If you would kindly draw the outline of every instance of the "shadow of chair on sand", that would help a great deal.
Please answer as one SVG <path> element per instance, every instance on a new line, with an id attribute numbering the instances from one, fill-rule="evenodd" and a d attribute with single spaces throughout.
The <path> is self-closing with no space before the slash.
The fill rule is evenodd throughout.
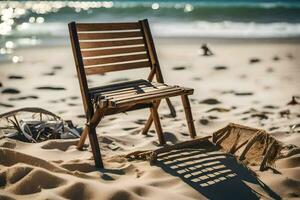
<path id="1" fill-rule="evenodd" d="M 237 162 L 237 160 L 232 156 L 218 150 L 221 150 L 212 144 L 204 149 L 182 149 L 174 150 L 164 153 L 160 153 L 155 164 L 171 175 L 179 177 L 186 183 L 192 187 L 208 199 L 257 199 L 263 198 L 270 199 L 281 199 L 279 196 L 264 184 L 248 169 L 243 165 Z M 253 190 L 255 186 L 256 190 Z M 259 190 L 262 193 L 258 193 Z"/>

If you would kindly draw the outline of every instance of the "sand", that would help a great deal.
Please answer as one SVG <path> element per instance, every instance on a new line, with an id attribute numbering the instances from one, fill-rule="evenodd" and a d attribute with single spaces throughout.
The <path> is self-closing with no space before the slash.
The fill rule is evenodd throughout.
<path id="1" fill-rule="evenodd" d="M 213 156 L 204 149 L 199 151 L 214 160 L 223 163 L 234 175 L 228 176 L 225 181 L 210 181 L 207 187 L 201 186 L 163 166 L 150 166 L 147 161 L 127 161 L 123 155 L 133 151 L 159 148 L 158 142 L 153 126 L 147 136 L 140 134 L 149 113 L 148 109 L 105 117 L 97 130 L 106 169 L 100 170 L 94 168 L 91 149 L 79 152 L 76 148 L 77 139 L 67 140 L 54 140 L 33 144 L 7 139 L 0 139 L 0 199 L 108 199 L 112 200 L 125 199 L 208 199 L 240 198 L 247 199 L 300 198 L 300 152 L 276 161 L 274 168 L 263 172 L 254 167 L 257 176 L 240 166 L 236 167 L 232 158 Z M 195 88 L 195 93 L 190 98 L 198 136 L 206 136 L 232 122 L 265 129 L 286 145 L 291 144 L 300 146 L 300 105 L 286 105 L 295 96 L 300 96 L 300 46 L 298 41 L 237 41 L 231 40 L 209 41 L 209 46 L 216 55 L 205 57 L 200 55 L 201 39 L 161 39 L 156 39 L 157 49 L 166 83 Z M 0 113 L 21 107 L 38 106 L 49 110 L 82 127 L 85 123 L 82 104 L 71 50 L 69 46 L 45 47 L 18 49 L 14 55 L 23 56 L 23 63 L 0 63 Z M 172 144 L 190 139 L 188 133 L 180 98 L 171 98 L 179 116 L 175 118 L 170 117 L 168 108 L 164 101 L 159 109 L 163 129 L 168 144 Z M 93 76 L 90 81 L 91 86 L 125 80 L 146 77 L 147 70 L 138 70 L 134 73 L 125 72 Z M 216 150 L 215 155 L 223 153 Z M 210 167 L 202 167 L 202 171 Z"/>

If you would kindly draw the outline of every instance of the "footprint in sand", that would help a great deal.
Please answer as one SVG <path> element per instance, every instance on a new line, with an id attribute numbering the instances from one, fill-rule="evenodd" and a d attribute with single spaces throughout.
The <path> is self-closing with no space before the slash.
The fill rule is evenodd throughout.
<path id="1" fill-rule="evenodd" d="M 176 71 L 183 70 L 187 69 L 186 68 L 185 66 L 178 66 L 171 68 Z"/>
<path id="2" fill-rule="evenodd" d="M 213 98 L 208 98 L 210 99 L 206 99 L 199 102 L 201 104 L 206 104 L 213 105 L 222 103 L 218 100 Z"/>
<path id="3" fill-rule="evenodd" d="M 2 89 L 2 94 L 18 94 L 21 92 L 17 89 L 13 88 L 7 88 L 3 90 Z"/>

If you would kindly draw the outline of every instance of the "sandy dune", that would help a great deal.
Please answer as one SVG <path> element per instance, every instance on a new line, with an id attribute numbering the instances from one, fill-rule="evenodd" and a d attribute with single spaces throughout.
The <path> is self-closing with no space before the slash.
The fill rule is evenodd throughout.
<path id="1" fill-rule="evenodd" d="M 295 151 L 292 155 L 278 160 L 272 169 L 260 173 L 255 166 L 251 168 L 258 174 L 256 176 L 219 150 L 200 149 L 196 152 L 188 152 L 183 157 L 192 161 L 191 165 L 198 167 L 197 163 L 208 163 L 189 173 L 180 173 L 164 162 L 164 157 L 157 166 L 151 166 L 145 161 L 127 161 L 123 155 L 133 151 L 159 148 L 155 131 L 152 128 L 147 136 L 139 134 L 149 114 L 147 110 L 109 116 L 104 118 L 97 130 L 106 169 L 98 170 L 94 168 L 91 150 L 79 151 L 75 147 L 77 140 L 53 140 L 35 144 L 25 143 L 8 139 L 0 139 L 0 199 L 108 199 L 112 200 L 131 199 L 222 199 L 235 197 L 239 199 L 273 199 L 286 198 L 295 199 L 300 198 L 300 152 Z M 231 122 L 239 123 L 265 129 L 283 143 L 300 146 L 300 105 L 286 105 L 295 96 L 300 96 L 300 47 L 298 42 L 278 42 L 222 41 L 208 43 L 216 55 L 209 57 L 199 56 L 201 40 L 157 39 L 157 47 L 163 72 L 167 83 L 181 85 L 195 88 L 195 93 L 191 98 L 191 104 L 198 136 L 206 136 Z M 14 54 L 23 56 L 24 62 L 15 64 L 5 63 L 0 64 L 0 113 L 24 106 L 38 106 L 50 110 L 66 119 L 70 119 L 76 124 L 83 127 L 84 121 L 83 110 L 70 47 L 61 46 L 32 49 L 20 49 Z M 163 130 L 169 145 L 189 139 L 182 106 L 179 97 L 172 99 L 178 114 L 177 118 L 171 118 L 165 102 L 160 108 Z M 90 84 L 94 85 L 145 77 L 148 72 L 138 69 L 136 73 L 123 72 L 100 75 L 91 78 Z M 192 177 L 201 177 L 201 172 L 211 176 L 207 180 L 193 181 Z M 194 154 L 203 154 L 205 158 L 191 159 Z M 183 156 L 176 152 L 169 152 L 174 156 Z M 187 164 L 182 167 L 186 169 L 191 166 Z"/>

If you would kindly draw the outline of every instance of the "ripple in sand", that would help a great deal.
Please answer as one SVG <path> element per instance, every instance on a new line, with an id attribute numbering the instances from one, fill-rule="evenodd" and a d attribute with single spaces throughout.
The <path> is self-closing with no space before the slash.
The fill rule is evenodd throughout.
<path id="1" fill-rule="evenodd" d="M 14 105 L 2 103 L 0 103 L 0 107 L 5 107 L 9 108 L 14 107 Z"/>
<path id="2" fill-rule="evenodd" d="M 13 98 L 9 98 L 10 102 L 11 101 L 26 100 L 27 99 L 38 99 L 38 96 L 32 95 L 28 96 L 26 96 Z"/>
<path id="3" fill-rule="evenodd" d="M 11 75 L 7 77 L 9 78 L 7 79 L 24 79 L 24 77 L 22 76 L 15 75 Z"/>
<path id="4" fill-rule="evenodd" d="M 60 66 L 53 66 L 52 68 L 55 70 L 60 70 L 64 67 Z"/>
<path id="5" fill-rule="evenodd" d="M 214 112 L 212 111 L 221 112 L 228 112 L 231 110 L 229 109 L 228 109 L 220 107 L 217 107 L 210 109 L 205 112 Z"/>
<path id="6" fill-rule="evenodd" d="M 226 70 L 228 68 L 225 66 L 215 66 L 214 69 L 218 71 L 219 70 Z"/>
<path id="7" fill-rule="evenodd" d="M 37 87 L 34 89 L 43 90 L 67 90 L 63 87 L 55 87 L 47 86 L 43 86 L 41 87 Z"/>
<path id="8" fill-rule="evenodd" d="M 208 98 L 210 99 L 206 99 L 199 102 L 201 104 L 206 104 L 213 105 L 222 103 L 218 100 L 213 98 Z"/>
<path id="9" fill-rule="evenodd" d="M 200 77 L 194 77 L 193 80 L 197 81 L 201 81 L 203 79 Z"/>
<path id="10" fill-rule="evenodd" d="M 258 63 L 262 61 L 258 58 L 251 58 L 249 61 L 250 64 Z"/>
<path id="11" fill-rule="evenodd" d="M 6 94 L 18 94 L 21 92 L 17 89 L 13 88 L 7 88 L 1 91 L 3 92 L 1 93 Z"/>
<path id="12" fill-rule="evenodd" d="M 239 96 L 250 96 L 254 94 L 251 92 L 235 92 L 234 95 Z"/>
<path id="13" fill-rule="evenodd" d="M 278 109 L 279 107 L 278 106 L 270 105 L 266 105 L 262 108 L 271 109 Z"/>
<path id="14" fill-rule="evenodd" d="M 176 71 L 183 70 L 187 69 L 186 68 L 185 66 L 178 66 L 171 68 Z"/>
<path id="15" fill-rule="evenodd" d="M 55 74 L 55 72 L 45 72 L 47 73 L 43 73 L 42 75 L 47 76 L 54 76 Z"/>

